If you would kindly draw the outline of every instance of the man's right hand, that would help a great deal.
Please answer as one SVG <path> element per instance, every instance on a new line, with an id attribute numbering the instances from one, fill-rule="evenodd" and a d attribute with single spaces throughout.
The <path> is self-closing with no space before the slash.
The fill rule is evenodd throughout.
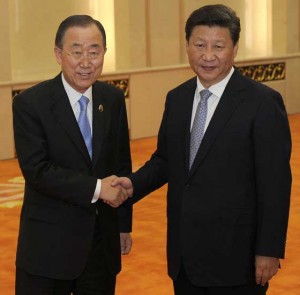
<path id="1" fill-rule="evenodd" d="M 122 186 L 127 192 L 128 197 L 132 197 L 133 191 L 133 185 L 130 179 L 126 177 L 115 177 L 111 184 L 113 187 Z"/>
<path id="2" fill-rule="evenodd" d="M 126 189 L 124 189 L 121 185 L 117 185 L 113 186 L 111 184 L 114 179 L 118 179 L 116 175 L 112 175 L 101 180 L 101 190 L 99 195 L 99 199 L 100 199 L 104 202 L 115 208 L 119 206 L 125 201 L 127 200 L 128 196 Z"/>

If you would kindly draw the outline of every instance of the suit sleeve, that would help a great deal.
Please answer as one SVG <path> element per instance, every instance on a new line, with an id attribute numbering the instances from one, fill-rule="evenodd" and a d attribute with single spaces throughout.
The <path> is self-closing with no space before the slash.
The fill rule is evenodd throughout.
<path id="1" fill-rule="evenodd" d="M 146 162 L 138 171 L 134 173 L 129 177 L 133 184 L 134 189 L 134 193 L 132 199 L 133 202 L 136 202 L 150 193 L 155 190 L 167 183 L 168 179 L 168 162 L 166 132 L 167 128 L 168 112 L 168 94 L 165 105 L 165 108 L 158 135 L 157 145 L 157 149 L 152 155 L 149 161 Z"/>
<path id="2" fill-rule="evenodd" d="M 285 249 L 289 210 L 291 186 L 291 172 L 289 163 L 291 152 L 291 138 L 287 116 L 283 101 L 279 93 L 273 92 L 273 97 L 266 98 L 257 113 L 255 118 L 253 134 L 255 159 L 255 163 L 257 198 L 257 225 L 256 254 L 259 255 L 283 258 Z"/>
<path id="3" fill-rule="evenodd" d="M 132 171 L 132 166 L 130 150 L 128 127 L 128 123 L 126 109 L 125 101 L 124 97 L 123 97 L 120 109 L 119 121 L 118 140 L 118 158 L 117 160 L 118 166 L 116 174 L 119 176 L 128 176 Z M 132 206 L 129 202 L 125 202 L 118 208 L 119 224 L 120 232 L 132 232 Z"/>

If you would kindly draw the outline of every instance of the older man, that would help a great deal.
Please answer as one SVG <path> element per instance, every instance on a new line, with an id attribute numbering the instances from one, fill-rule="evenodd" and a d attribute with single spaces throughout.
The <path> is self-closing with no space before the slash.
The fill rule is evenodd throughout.
<path id="1" fill-rule="evenodd" d="M 120 208 L 119 212 L 102 201 L 109 201 L 115 208 L 128 198 L 126 191 L 120 187 L 111 188 L 110 184 L 113 177 L 106 178 L 112 174 L 122 176 L 131 172 L 131 162 L 124 94 L 116 88 L 97 80 L 101 74 L 106 50 L 106 37 L 104 29 L 100 22 L 85 15 L 77 15 L 66 18 L 59 26 L 56 37 L 54 50 L 57 62 L 61 65 L 62 72 L 54 79 L 44 82 L 24 91 L 15 98 L 13 104 L 15 141 L 18 158 L 25 180 L 25 193 L 21 216 L 16 263 L 16 295 L 73 295 L 110 295 L 114 294 L 116 275 L 120 270 L 120 233 L 123 253 L 129 253 L 131 245 L 131 206 Z"/>

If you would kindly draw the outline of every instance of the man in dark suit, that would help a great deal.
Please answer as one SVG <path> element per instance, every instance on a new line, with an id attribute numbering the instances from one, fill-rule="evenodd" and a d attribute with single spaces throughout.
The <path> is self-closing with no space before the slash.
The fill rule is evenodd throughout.
<path id="1" fill-rule="evenodd" d="M 127 193 L 122 187 L 111 187 L 112 175 L 124 176 L 131 172 L 131 162 L 125 100 L 122 91 L 106 83 L 97 81 L 101 73 L 106 49 L 106 35 L 101 23 L 85 15 L 77 15 L 66 18 L 59 26 L 55 42 L 55 56 L 62 69 L 61 73 L 53 79 L 39 84 L 23 92 L 14 98 L 13 105 L 15 142 L 19 163 L 25 179 L 24 203 L 22 208 L 16 262 L 16 295 L 67 295 L 71 294 L 108 295 L 114 294 L 116 277 L 121 267 L 120 255 L 128 253 L 131 247 L 131 207 L 127 205 L 115 208 L 128 198 Z M 106 204 L 102 200 L 111 202 L 113 207 Z"/>
<path id="2" fill-rule="evenodd" d="M 276 273 L 279 267 L 279 259 L 284 257 L 291 184 L 291 174 L 289 162 L 291 149 L 291 141 L 288 120 L 282 98 L 278 92 L 245 77 L 232 66 L 237 53 L 240 30 L 240 21 L 233 10 L 223 5 L 209 5 L 194 11 L 186 22 L 186 48 L 190 64 L 197 76 L 173 89 L 167 95 L 164 113 L 158 136 L 157 149 L 146 164 L 128 178 L 124 177 L 114 181 L 113 185 L 120 184 L 128 190 L 130 196 L 133 192 L 132 203 L 168 182 L 167 207 L 168 230 L 167 243 L 168 273 L 173 280 L 175 294 L 188 295 L 194 294 L 231 295 L 266 294 L 268 282 Z"/>

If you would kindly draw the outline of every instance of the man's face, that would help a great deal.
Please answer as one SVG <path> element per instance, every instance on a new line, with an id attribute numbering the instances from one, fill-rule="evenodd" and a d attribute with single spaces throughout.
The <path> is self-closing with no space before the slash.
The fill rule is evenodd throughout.
<path id="1" fill-rule="evenodd" d="M 186 48 L 190 65 L 194 72 L 196 73 L 204 87 L 208 88 L 224 79 L 229 72 L 233 64 L 238 48 L 237 43 L 234 47 L 229 30 L 230 29 L 216 26 L 211 27 L 200 25 L 193 28 L 189 41 L 186 43 Z"/>
<path id="2" fill-rule="evenodd" d="M 62 49 L 56 47 L 54 50 L 57 62 L 61 65 L 62 71 L 67 82 L 77 91 L 83 93 L 98 79 L 102 72 L 104 59 L 104 56 L 106 49 L 103 44 L 103 37 L 96 25 L 93 24 L 86 27 L 71 27 L 66 31 L 62 41 L 63 47 Z"/>

